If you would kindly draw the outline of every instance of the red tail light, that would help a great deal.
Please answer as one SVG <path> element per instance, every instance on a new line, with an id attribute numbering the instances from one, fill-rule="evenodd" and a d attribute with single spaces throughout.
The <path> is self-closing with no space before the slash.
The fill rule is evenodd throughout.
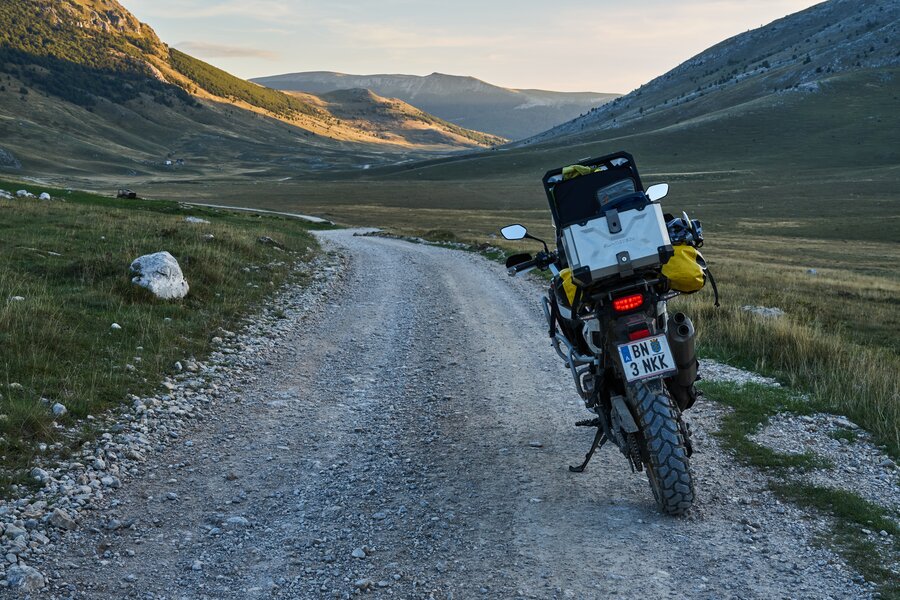
<path id="1" fill-rule="evenodd" d="M 648 328 L 644 328 L 635 331 L 629 332 L 628 335 L 630 341 L 634 341 L 646 338 L 652 334 Z"/>
<path id="2" fill-rule="evenodd" d="M 644 296 L 641 294 L 633 294 L 635 295 L 624 296 L 613 300 L 613 307 L 616 312 L 627 312 L 641 307 L 644 303 Z"/>

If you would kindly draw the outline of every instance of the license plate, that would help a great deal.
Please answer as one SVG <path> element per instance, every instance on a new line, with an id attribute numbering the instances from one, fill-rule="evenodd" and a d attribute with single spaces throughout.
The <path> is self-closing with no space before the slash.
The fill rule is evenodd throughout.
<path id="1" fill-rule="evenodd" d="M 619 345 L 618 350 L 627 382 L 630 382 L 650 377 L 658 376 L 676 371 L 677 369 L 666 337 L 663 335 L 647 338 Z"/>

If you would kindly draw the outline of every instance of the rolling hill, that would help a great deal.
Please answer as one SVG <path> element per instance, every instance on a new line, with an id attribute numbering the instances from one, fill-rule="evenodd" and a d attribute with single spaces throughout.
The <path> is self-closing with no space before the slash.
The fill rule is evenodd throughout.
<path id="1" fill-rule="evenodd" d="M 648 184 L 667 179 L 673 184 L 672 201 L 691 211 L 697 210 L 714 233 L 718 227 L 735 235 L 769 235 L 836 240 L 899 240 L 897 204 L 900 118 L 900 58 L 897 32 L 900 4 L 894 2 L 831 0 L 716 45 L 632 93 L 538 136 L 497 148 L 431 160 L 378 167 L 363 172 L 321 173 L 308 185 L 298 181 L 277 191 L 266 202 L 269 208 L 283 209 L 288 206 L 342 222 L 394 226 L 411 230 L 446 229 L 474 236 L 486 235 L 508 220 L 519 220 L 548 236 L 546 200 L 539 178 L 549 169 L 621 149 L 633 152 Z M 359 203 L 363 192 L 366 206 L 361 214 Z"/>
<path id="2" fill-rule="evenodd" d="M 366 176 L 425 179 L 537 177 L 547 168 L 620 148 L 630 149 L 646 164 L 667 172 L 708 170 L 703 165 L 740 170 L 755 168 L 775 174 L 787 174 L 798 168 L 820 169 L 894 167 L 900 162 L 896 133 L 900 116 L 897 102 L 900 72 L 900 2 L 830 0 L 752 31 L 725 40 L 630 93 L 545 132 L 491 151 L 384 169 Z"/>
<path id="3" fill-rule="evenodd" d="M 463 127 L 490 133 L 510 139 L 519 139 L 534 135 L 586 112 L 615 98 L 617 94 L 585 92 L 559 92 L 529 89 L 512 89 L 495 86 L 475 78 L 434 73 L 425 77 L 410 75 L 352 75 L 330 72 L 307 72 L 256 78 L 251 81 L 276 89 L 320 93 L 357 88 L 369 89 L 379 95 L 400 99 L 434 115 Z"/>
<path id="4" fill-rule="evenodd" d="M 542 133 L 522 143 L 534 143 L 588 131 L 629 129 L 650 130 L 687 121 L 693 118 L 706 118 L 762 98 L 792 94 L 812 94 L 820 91 L 822 83 L 842 73 L 900 65 L 898 27 L 900 23 L 900 3 L 851 0 L 831 0 L 776 21 L 758 29 L 732 37 L 708 49 L 631 93 L 571 121 Z"/>
<path id="5" fill-rule="evenodd" d="M 149 26 L 141 23 L 115 0 L 2 0 L 0 8 L 0 168 L 44 174 L 126 177 L 175 177 L 167 161 L 174 156 L 186 160 L 180 177 L 213 173 L 255 173 L 278 167 L 301 172 L 379 164 L 501 143 L 497 137 L 464 129 L 408 107 L 387 112 L 384 99 L 359 95 L 346 105 L 339 99 L 287 94 L 248 82 L 165 45 Z M 377 124 L 365 124 L 365 114 L 377 115 Z M 347 121 L 342 117 L 352 112 L 355 118 Z"/>

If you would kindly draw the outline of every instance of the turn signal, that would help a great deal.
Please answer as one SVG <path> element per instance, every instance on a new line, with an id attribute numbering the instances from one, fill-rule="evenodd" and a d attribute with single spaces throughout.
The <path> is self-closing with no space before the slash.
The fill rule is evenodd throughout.
<path id="1" fill-rule="evenodd" d="M 615 311 L 620 312 L 627 312 L 638 308 L 644 304 L 644 296 L 641 294 L 635 294 L 614 299 L 612 304 Z"/>

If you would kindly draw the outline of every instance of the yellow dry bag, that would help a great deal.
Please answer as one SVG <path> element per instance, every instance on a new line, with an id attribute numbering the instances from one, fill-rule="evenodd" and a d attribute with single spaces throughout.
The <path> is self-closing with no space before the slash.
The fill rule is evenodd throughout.
<path id="1" fill-rule="evenodd" d="M 671 289 L 683 293 L 693 293 L 703 288 L 706 282 L 707 274 L 707 267 L 702 255 L 695 247 L 685 244 L 673 245 L 674 254 L 662 268 L 662 273 L 670 282 Z"/>
<path id="2" fill-rule="evenodd" d="M 563 289 L 570 307 L 573 305 L 577 289 L 576 285 L 572 277 L 572 268 L 566 268 L 561 270 L 559 276 L 562 282 Z"/>

